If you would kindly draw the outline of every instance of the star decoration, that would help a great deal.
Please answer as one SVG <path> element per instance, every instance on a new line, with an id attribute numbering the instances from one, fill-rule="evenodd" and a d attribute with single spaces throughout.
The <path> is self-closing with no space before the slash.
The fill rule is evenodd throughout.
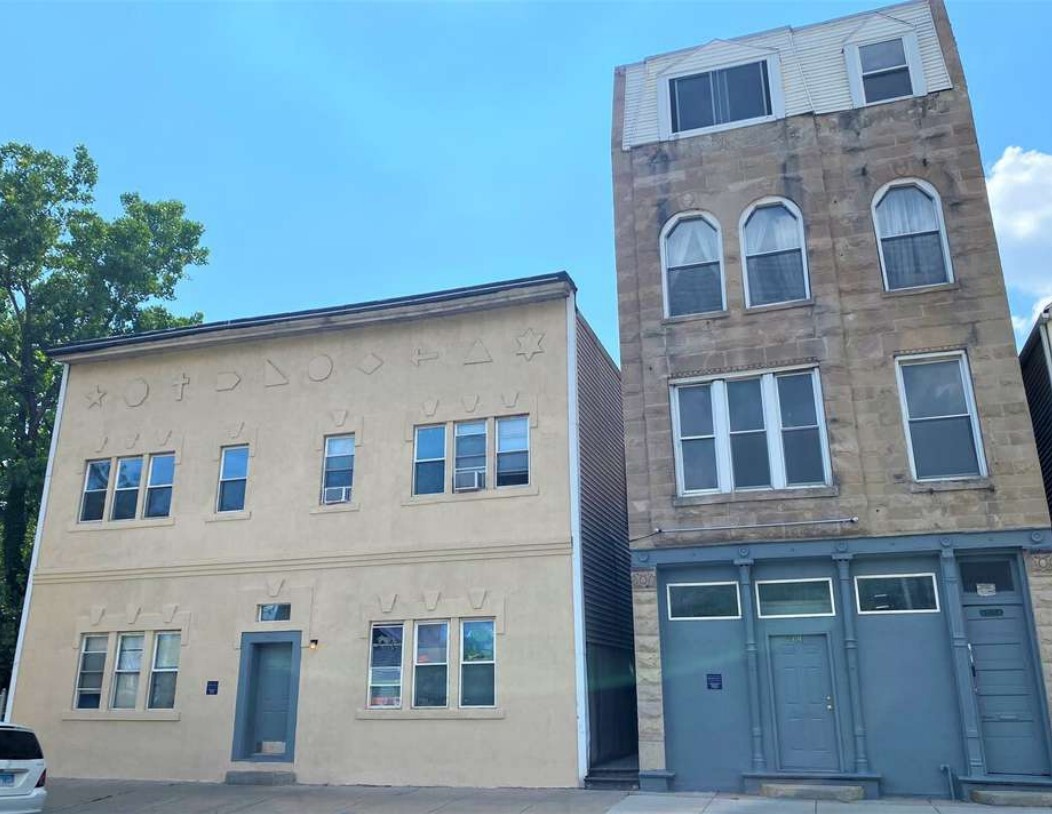
<path id="1" fill-rule="evenodd" d="M 98 385 L 96 385 L 94 391 L 84 394 L 89 403 L 88 408 L 97 407 L 101 408 L 103 399 L 107 392 Z"/>
<path id="2" fill-rule="evenodd" d="M 544 337 L 544 333 L 537 333 L 530 327 L 526 332 L 517 338 L 519 347 L 515 354 L 525 357 L 527 361 L 531 361 L 534 355 L 542 353 L 541 343 Z"/>

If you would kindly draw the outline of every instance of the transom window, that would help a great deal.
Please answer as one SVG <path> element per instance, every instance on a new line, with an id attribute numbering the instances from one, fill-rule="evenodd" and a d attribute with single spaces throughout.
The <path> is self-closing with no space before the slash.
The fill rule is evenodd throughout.
<path id="1" fill-rule="evenodd" d="M 243 511 L 245 506 L 249 454 L 249 448 L 246 444 L 222 448 L 221 455 L 220 475 L 217 504 L 217 512 Z"/>
<path id="2" fill-rule="evenodd" d="M 667 590 L 668 615 L 670 620 L 708 620 L 741 618 L 739 590 L 737 581 L 709 583 L 669 584 Z"/>
<path id="3" fill-rule="evenodd" d="M 947 355 L 901 357 L 896 361 L 909 457 L 915 480 L 927 480 L 982 477 L 986 471 L 980 440 L 979 426 L 964 353 Z"/>
<path id="4" fill-rule="evenodd" d="M 734 122 L 761 119 L 772 116 L 772 102 L 767 60 L 676 78 L 669 80 L 669 105 L 671 117 L 671 129 L 673 133 L 703 129 Z"/>
<path id="5" fill-rule="evenodd" d="M 810 297 L 805 251 L 803 220 L 798 209 L 787 201 L 778 200 L 760 203 L 746 213 L 744 221 L 745 281 L 746 307 L 753 307 L 804 300 Z"/>
<path id="6" fill-rule="evenodd" d="M 931 573 L 915 574 L 860 576 L 855 577 L 857 607 L 860 614 L 938 613 L 939 607 L 935 576 Z"/>
<path id="7" fill-rule="evenodd" d="M 816 369 L 806 369 L 679 385 L 672 389 L 677 473 L 680 494 L 827 485 L 830 468 Z"/>
<path id="8" fill-rule="evenodd" d="M 722 264 L 722 250 L 718 226 L 707 215 L 680 216 L 670 228 L 666 227 L 662 246 L 665 269 L 665 291 L 668 317 L 725 310 Z"/>
<path id="9" fill-rule="evenodd" d="M 257 621 L 262 622 L 289 621 L 291 617 L 291 603 L 265 603 L 257 605 Z"/>
<path id="10" fill-rule="evenodd" d="M 835 608 L 832 590 L 832 581 L 827 578 L 812 579 L 757 581 L 756 588 L 758 616 L 762 618 L 835 616 Z"/>
<path id="11" fill-rule="evenodd" d="M 934 188 L 920 182 L 901 182 L 889 187 L 877 197 L 874 208 L 875 219 L 885 286 L 889 291 L 943 284 L 952 281 L 952 276 L 940 203 Z"/>
<path id="12" fill-rule="evenodd" d="M 353 435 L 330 436 L 325 439 L 325 453 L 323 465 L 322 504 L 350 503 L 352 494 L 355 454 L 355 439 Z"/>
<path id="13" fill-rule="evenodd" d="M 914 93 L 903 40 L 898 38 L 890 40 L 859 46 L 858 53 L 861 70 L 861 78 L 866 104 L 910 96 Z"/>

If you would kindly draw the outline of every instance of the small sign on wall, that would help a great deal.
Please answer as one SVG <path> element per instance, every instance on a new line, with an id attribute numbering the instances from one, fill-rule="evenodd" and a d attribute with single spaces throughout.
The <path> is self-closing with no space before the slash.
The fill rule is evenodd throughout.
<path id="1" fill-rule="evenodd" d="M 707 690 L 723 690 L 723 678 L 722 674 L 707 674 L 706 677 Z"/>
<path id="2" fill-rule="evenodd" d="M 210 680 L 206 682 L 206 695 L 213 696 L 218 695 L 219 687 L 219 680 Z"/>

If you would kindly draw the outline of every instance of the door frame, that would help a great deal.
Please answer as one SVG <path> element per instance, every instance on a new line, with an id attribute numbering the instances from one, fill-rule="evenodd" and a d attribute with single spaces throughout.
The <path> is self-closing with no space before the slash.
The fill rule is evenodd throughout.
<path id="1" fill-rule="evenodd" d="M 301 645 L 302 639 L 301 630 L 273 632 L 244 632 L 241 636 L 241 651 L 236 699 L 231 760 L 241 762 L 274 762 L 293 763 L 295 756 L 295 743 L 297 724 Z M 258 645 L 287 643 L 292 645 L 292 656 L 290 674 L 290 698 L 287 725 L 286 752 L 280 755 L 251 755 L 245 747 L 249 723 L 248 718 L 251 705 L 250 688 L 250 676 Z"/>
<path id="2" fill-rule="evenodd" d="M 771 639 L 777 637 L 800 636 L 817 636 L 824 639 L 826 648 L 830 687 L 833 700 L 833 725 L 836 753 L 836 767 L 829 770 L 816 769 L 811 771 L 817 774 L 825 772 L 840 773 L 844 771 L 844 752 L 841 729 L 840 702 L 836 678 L 836 667 L 831 638 L 828 631 L 812 631 L 810 632 L 765 632 L 764 641 L 766 652 L 766 669 L 773 739 L 772 748 L 778 771 L 807 771 L 798 769 L 786 769 L 783 764 L 780 735 L 778 723 L 778 700 L 776 692 L 773 664 L 774 659 Z"/>

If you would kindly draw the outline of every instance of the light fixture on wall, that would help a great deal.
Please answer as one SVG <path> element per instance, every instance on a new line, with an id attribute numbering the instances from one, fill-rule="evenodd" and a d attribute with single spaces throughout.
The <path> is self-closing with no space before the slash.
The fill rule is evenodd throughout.
<path id="1" fill-rule="evenodd" d="M 309 642 L 309 649 L 313 651 L 317 649 L 318 645 L 318 639 L 311 639 Z"/>

